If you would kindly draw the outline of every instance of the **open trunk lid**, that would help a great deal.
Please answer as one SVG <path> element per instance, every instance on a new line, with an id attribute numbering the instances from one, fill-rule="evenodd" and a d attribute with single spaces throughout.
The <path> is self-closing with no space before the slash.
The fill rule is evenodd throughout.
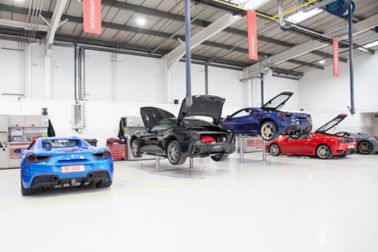
<path id="1" fill-rule="evenodd" d="M 192 102 L 193 100 L 192 106 L 188 107 L 186 105 L 186 99 L 183 99 L 178 118 L 178 123 L 186 117 L 193 116 L 203 116 L 210 117 L 214 120 L 214 124 L 218 124 L 220 120 L 225 99 L 217 96 L 201 95 L 197 96 L 192 96 Z"/>
<path id="2" fill-rule="evenodd" d="M 337 126 L 337 125 L 347 117 L 347 114 L 340 114 L 334 118 L 330 121 L 325 124 L 316 130 L 316 133 L 326 133 Z"/>
<path id="3" fill-rule="evenodd" d="M 290 99 L 293 94 L 293 92 L 282 92 L 270 100 L 262 106 L 262 109 L 267 110 L 278 110 L 284 106 L 286 102 Z"/>

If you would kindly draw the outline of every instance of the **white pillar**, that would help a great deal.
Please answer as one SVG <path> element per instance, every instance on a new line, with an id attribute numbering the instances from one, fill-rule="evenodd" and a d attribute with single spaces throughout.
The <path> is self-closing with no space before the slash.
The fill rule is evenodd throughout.
<path id="1" fill-rule="evenodd" d="M 49 56 L 45 56 L 44 59 L 44 85 L 45 95 L 45 99 L 50 99 L 51 97 L 51 74 L 52 70 L 51 63 L 51 57 Z"/>

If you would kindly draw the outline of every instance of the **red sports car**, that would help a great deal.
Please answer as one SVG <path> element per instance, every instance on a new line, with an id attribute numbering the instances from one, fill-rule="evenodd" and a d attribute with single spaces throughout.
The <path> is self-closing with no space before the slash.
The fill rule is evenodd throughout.
<path id="1" fill-rule="evenodd" d="M 340 122 L 344 120 L 347 116 L 346 114 L 340 114 L 329 122 L 324 125 L 314 132 L 309 133 L 305 138 L 297 140 L 292 139 L 288 136 L 283 136 L 282 138 L 268 142 L 266 146 L 268 152 L 273 156 L 277 156 L 281 154 L 286 155 L 292 155 L 315 156 L 321 159 L 327 159 L 333 157 L 343 157 L 355 153 L 356 149 L 356 141 L 352 138 L 336 136 L 336 135 L 328 133 L 331 129 L 335 128 Z"/>

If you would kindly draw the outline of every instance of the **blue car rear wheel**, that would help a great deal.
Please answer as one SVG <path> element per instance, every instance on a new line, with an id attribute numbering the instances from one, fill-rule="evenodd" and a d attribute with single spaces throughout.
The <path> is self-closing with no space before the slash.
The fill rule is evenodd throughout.
<path id="1" fill-rule="evenodd" d="M 279 136 L 277 131 L 277 127 L 275 123 L 272 121 L 271 120 L 263 122 L 260 128 L 260 134 L 262 138 L 266 141 L 270 141 L 275 139 Z"/>

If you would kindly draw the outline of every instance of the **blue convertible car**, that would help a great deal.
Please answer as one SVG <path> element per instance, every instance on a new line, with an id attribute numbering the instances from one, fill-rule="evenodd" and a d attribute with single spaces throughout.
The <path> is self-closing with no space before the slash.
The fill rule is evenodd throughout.
<path id="1" fill-rule="evenodd" d="M 39 138 L 29 146 L 28 150 L 21 152 L 18 148 L 16 152 L 22 155 L 21 160 L 21 191 L 23 195 L 30 195 L 43 188 L 51 188 L 71 186 L 82 186 L 92 184 L 98 187 L 110 187 L 112 183 L 113 171 L 113 162 L 111 154 L 106 148 L 95 148 L 85 141 L 75 136 L 70 138 Z"/>
<path id="2" fill-rule="evenodd" d="M 311 115 L 306 113 L 286 112 L 279 111 L 293 94 L 292 92 L 282 92 L 260 108 L 245 108 L 238 111 L 224 119 L 221 122 L 226 129 L 230 129 L 236 134 L 255 136 L 260 135 L 264 140 L 269 141 L 276 139 L 280 135 L 290 135 L 290 138 L 297 139 L 307 135 L 312 130 L 312 124 Z"/>

